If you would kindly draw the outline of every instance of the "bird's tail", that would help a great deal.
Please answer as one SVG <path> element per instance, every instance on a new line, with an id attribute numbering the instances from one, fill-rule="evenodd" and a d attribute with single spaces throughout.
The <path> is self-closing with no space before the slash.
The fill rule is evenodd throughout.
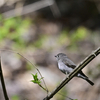
<path id="1" fill-rule="evenodd" d="M 81 71 L 80 72 L 77 76 L 85 80 L 91 85 L 93 86 L 95 84 L 91 81 L 90 81 L 88 77 Z"/>
<path id="2" fill-rule="evenodd" d="M 93 86 L 94 84 L 92 81 L 87 78 L 85 80 L 91 85 Z"/>

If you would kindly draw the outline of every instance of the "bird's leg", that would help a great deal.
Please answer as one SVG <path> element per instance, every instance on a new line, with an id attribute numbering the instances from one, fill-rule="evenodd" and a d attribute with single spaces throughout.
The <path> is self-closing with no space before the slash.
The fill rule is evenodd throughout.
<path id="1" fill-rule="evenodd" d="M 66 72 L 66 77 L 69 78 L 69 74 L 67 73 Z"/>

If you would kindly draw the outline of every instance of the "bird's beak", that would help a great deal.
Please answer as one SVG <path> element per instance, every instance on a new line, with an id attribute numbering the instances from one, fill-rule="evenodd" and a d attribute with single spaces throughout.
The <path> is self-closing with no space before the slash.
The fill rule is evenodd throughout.
<path id="1" fill-rule="evenodd" d="M 57 57 L 56 55 L 55 57 Z"/>

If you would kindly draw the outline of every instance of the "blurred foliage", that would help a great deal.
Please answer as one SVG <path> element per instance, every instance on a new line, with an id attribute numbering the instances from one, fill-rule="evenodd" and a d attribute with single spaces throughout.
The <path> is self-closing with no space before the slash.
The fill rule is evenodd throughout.
<path id="1" fill-rule="evenodd" d="M 84 39 L 87 35 L 87 29 L 84 27 L 78 27 L 74 33 L 75 34 L 72 34 L 70 39 L 71 39 L 72 44 L 74 44 L 74 43 Z"/>
<path id="2" fill-rule="evenodd" d="M 77 43 L 83 40 L 87 37 L 88 29 L 87 29 L 84 27 L 78 27 L 70 36 L 70 45 L 71 43 L 70 48 L 74 50 L 77 49 Z"/>
<path id="3" fill-rule="evenodd" d="M 87 34 L 89 30 L 84 27 L 80 26 L 82 27 L 79 27 L 76 29 L 72 31 L 70 31 L 66 30 L 65 28 L 59 36 L 58 43 L 59 41 L 60 45 L 65 45 L 71 47 L 69 48 L 75 50 L 77 47 L 77 43 L 83 40 L 87 37 Z"/>
<path id="4" fill-rule="evenodd" d="M 20 100 L 18 96 L 17 95 L 13 95 L 15 96 L 12 96 L 11 100 Z"/>
<path id="5" fill-rule="evenodd" d="M 60 44 L 61 45 L 68 44 L 69 43 L 68 30 L 63 30 L 61 34 L 59 36 L 58 41 Z"/>
<path id="6" fill-rule="evenodd" d="M 18 48 L 20 47 L 22 47 L 20 48 L 25 47 L 24 39 L 23 41 L 21 36 L 23 35 L 21 34 L 25 34 L 24 33 L 31 23 L 31 20 L 28 18 L 23 19 L 20 17 L 13 18 L 5 20 L 3 20 L 3 19 L 0 15 L 0 42 L 4 40 L 5 39 L 9 39 L 13 41 L 13 42 L 17 42 L 13 45 Z"/>
<path id="7" fill-rule="evenodd" d="M 27 62 L 26 65 L 26 69 L 28 70 L 32 70 L 34 67 Z"/>
<path id="8" fill-rule="evenodd" d="M 18 48 L 16 49 L 22 48 L 20 49 L 25 49 L 27 46 L 27 42 L 26 44 L 25 41 L 22 37 L 23 33 L 24 35 L 27 29 L 28 31 L 28 29 L 32 23 L 30 22 L 32 22 L 30 18 L 23 18 L 23 19 L 20 17 L 13 18 L 6 20 L 2 20 L 4 19 L 0 16 L 0 42 L 6 39 L 7 39 L 11 40 L 13 44 L 12 43 L 13 48 Z M 75 50 L 77 47 L 77 43 L 83 40 L 87 35 L 88 30 L 84 27 L 80 26 L 82 27 L 78 27 L 76 30 L 70 31 L 67 29 L 62 30 L 61 34 L 59 34 L 58 39 L 58 40 L 54 42 L 57 42 L 58 45 L 63 45 L 68 46 L 72 49 Z M 42 48 L 43 45 L 44 47 L 44 43 L 46 43 L 51 35 L 43 34 L 45 33 L 41 33 L 39 34 L 38 32 L 38 37 L 34 37 L 36 38 L 28 45 L 29 48 L 30 46 L 34 48 L 34 47 L 38 49 L 38 48 Z"/>
<path id="9" fill-rule="evenodd" d="M 38 39 L 33 43 L 34 47 L 39 48 L 41 48 L 43 46 L 43 42 L 44 44 L 48 36 L 44 34 L 40 34 L 42 35 L 39 35 Z"/>

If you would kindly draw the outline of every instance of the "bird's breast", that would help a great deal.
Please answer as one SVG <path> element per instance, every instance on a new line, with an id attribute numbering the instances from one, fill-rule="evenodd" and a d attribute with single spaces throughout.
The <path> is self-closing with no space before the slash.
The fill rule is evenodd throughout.
<path id="1" fill-rule="evenodd" d="M 62 62 L 58 62 L 58 67 L 61 71 L 65 73 L 65 72 L 69 74 L 70 73 L 74 70 L 73 69 L 69 67 Z"/>

